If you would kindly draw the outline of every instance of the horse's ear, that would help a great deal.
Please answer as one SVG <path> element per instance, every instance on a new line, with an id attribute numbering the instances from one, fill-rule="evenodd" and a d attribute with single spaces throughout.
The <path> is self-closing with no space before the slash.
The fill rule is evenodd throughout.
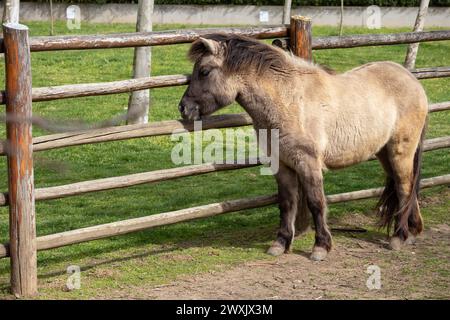
<path id="1" fill-rule="evenodd" d="M 213 55 L 217 55 L 219 52 L 220 45 L 219 42 L 216 41 L 211 39 L 208 39 L 200 37 L 199 40 L 204 46 L 208 52 L 212 53 Z"/>

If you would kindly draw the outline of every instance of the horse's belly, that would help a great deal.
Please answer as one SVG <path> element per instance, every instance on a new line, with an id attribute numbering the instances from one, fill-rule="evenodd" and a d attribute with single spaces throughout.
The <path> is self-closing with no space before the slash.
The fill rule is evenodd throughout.
<path id="1" fill-rule="evenodd" d="M 381 147 L 374 149 L 370 152 L 362 152 L 358 150 L 350 150 L 346 152 L 336 152 L 330 156 L 326 156 L 324 163 L 327 169 L 338 169 L 350 166 L 367 160 L 373 155 L 378 152 Z"/>
<path id="2" fill-rule="evenodd" d="M 356 133 L 353 135 L 349 135 L 345 137 L 333 136 L 331 139 L 329 138 L 327 146 L 324 153 L 324 163 L 328 169 L 336 169 L 345 167 L 365 161 L 375 154 L 387 143 L 390 138 L 391 134 L 390 126 L 389 126 L 380 132 L 369 131 L 365 134 Z"/>

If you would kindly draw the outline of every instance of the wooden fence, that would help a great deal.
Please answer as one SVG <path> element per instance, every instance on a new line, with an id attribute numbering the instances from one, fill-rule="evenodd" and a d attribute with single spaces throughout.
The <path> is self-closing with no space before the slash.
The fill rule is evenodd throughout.
<path id="1" fill-rule="evenodd" d="M 290 25 L 244 28 L 180 30 L 175 31 L 85 36 L 28 37 L 28 27 L 16 24 L 3 24 L 4 39 L 0 39 L 0 52 L 5 52 L 6 76 L 6 90 L 0 94 L 0 104 L 6 104 L 7 141 L 0 146 L 0 155 L 6 155 L 8 160 L 9 192 L 0 192 L 0 206 L 10 206 L 10 242 L 0 246 L 0 258 L 9 256 L 11 263 L 11 291 L 18 296 L 31 296 L 37 293 L 37 251 L 113 236 L 164 225 L 236 211 L 270 205 L 277 202 L 277 194 L 227 201 L 100 225 L 44 236 L 36 237 L 35 216 L 35 201 L 61 198 L 92 192 L 120 188 L 225 170 L 234 170 L 258 165 L 258 161 L 249 161 L 245 164 L 202 164 L 81 182 L 58 186 L 34 189 L 33 166 L 33 152 L 71 146 L 152 136 L 169 135 L 176 129 L 194 130 L 193 122 L 184 121 L 164 121 L 141 125 L 131 125 L 82 130 L 75 132 L 53 134 L 32 138 L 32 101 L 41 101 L 129 92 L 143 89 L 185 85 L 189 82 L 189 75 L 172 75 L 99 83 L 80 84 L 35 88 L 31 87 L 30 52 L 38 51 L 100 49 L 145 46 L 168 45 L 192 42 L 202 35 L 218 32 L 246 35 L 261 39 L 276 39 L 273 44 L 290 48 L 294 54 L 306 59 L 312 59 L 312 50 L 345 48 L 431 41 L 450 40 L 450 30 L 426 32 L 311 38 L 311 20 L 301 17 L 292 17 Z M 251 125 L 251 118 L 245 114 L 229 114 L 209 117 L 202 122 L 203 129 L 222 128 Z M 377 188 L 327 196 L 328 203 L 333 203 L 375 197 L 381 194 L 383 188 Z M 450 67 L 439 67 L 412 70 L 416 77 L 422 79 L 450 76 Z M 450 147 L 450 136 L 425 140 L 425 152 Z M 425 188 L 450 183 L 450 174 L 422 180 L 421 187 Z M 436 112 L 450 109 L 450 101 L 430 105 L 430 112 Z"/>

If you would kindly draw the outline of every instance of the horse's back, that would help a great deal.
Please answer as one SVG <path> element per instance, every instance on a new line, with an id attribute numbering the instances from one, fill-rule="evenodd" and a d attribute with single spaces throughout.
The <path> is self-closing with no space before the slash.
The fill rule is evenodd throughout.
<path id="1" fill-rule="evenodd" d="M 400 113 L 415 111 L 422 111 L 428 107 L 426 94 L 420 82 L 405 68 L 401 65 L 397 63 L 389 61 L 379 61 L 365 64 L 341 75 L 343 76 L 355 76 L 355 79 L 363 81 L 366 84 L 374 83 L 377 88 L 377 92 L 382 96 L 386 95 L 390 99 L 394 99 L 396 104 L 399 108 Z"/>
<path id="2" fill-rule="evenodd" d="M 417 128 L 421 131 L 428 113 L 428 102 L 426 93 L 423 87 L 419 81 L 414 75 L 401 65 L 396 63 L 387 61 L 388 62 L 379 62 L 367 65 L 366 69 L 362 67 L 360 70 L 364 76 L 370 74 L 377 79 L 380 84 L 385 97 L 393 101 L 397 115 L 393 135 L 399 130 L 403 130 L 404 128 L 413 126 Z M 358 73 L 358 69 L 355 69 L 356 73 Z"/>

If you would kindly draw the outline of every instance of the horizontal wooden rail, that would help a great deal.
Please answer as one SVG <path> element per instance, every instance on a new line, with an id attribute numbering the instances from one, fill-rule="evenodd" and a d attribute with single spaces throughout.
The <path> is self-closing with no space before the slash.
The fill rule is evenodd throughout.
<path id="1" fill-rule="evenodd" d="M 124 93 L 146 89 L 168 87 L 185 85 L 189 83 L 189 75 L 166 75 L 164 76 L 157 76 L 123 80 L 97 83 L 85 83 L 45 87 L 33 88 L 32 93 L 32 100 L 33 102 L 82 97 Z M 0 104 L 4 104 L 6 100 L 6 95 L 4 91 L 1 91 L 0 96 Z"/>
<path id="2" fill-rule="evenodd" d="M 245 163 L 219 164 L 213 164 L 209 163 L 172 168 L 133 174 L 123 176 L 113 177 L 80 182 L 64 185 L 51 187 L 39 188 L 35 189 L 35 200 L 46 200 L 55 199 L 78 195 L 91 192 L 108 190 L 133 186 L 142 184 L 159 182 L 184 177 L 198 175 L 214 172 L 247 168 L 260 165 L 259 159 L 247 159 Z M 7 193 L 0 193 L 0 206 L 7 205 Z"/>
<path id="3" fill-rule="evenodd" d="M 393 45 L 400 44 L 406 44 L 420 42 L 440 41 L 445 40 L 450 40 L 450 30 L 444 30 L 440 31 L 416 32 L 411 32 L 388 34 L 367 34 L 357 35 L 337 36 L 317 37 L 313 38 L 312 48 L 316 50 L 326 49 L 349 48 L 367 46 Z"/>
<path id="4" fill-rule="evenodd" d="M 141 32 L 100 35 L 80 35 L 58 36 L 39 36 L 30 38 L 30 50 L 33 52 L 41 51 L 72 50 L 97 49 L 149 46 L 169 45 L 193 42 L 201 36 L 213 33 L 222 33 L 243 35 L 263 39 L 267 39 L 281 37 L 286 37 L 288 33 L 288 26 L 282 25 L 274 26 L 249 27 L 237 28 L 212 28 L 163 31 Z M 3 52 L 3 39 L 0 39 L 0 52 Z"/>
<path id="5" fill-rule="evenodd" d="M 176 130 L 182 130 L 193 131 L 194 127 L 193 122 L 181 120 L 169 120 L 146 124 L 142 124 L 118 126 L 104 128 L 90 129 L 74 132 L 59 133 L 37 137 L 33 139 L 33 151 L 41 151 L 71 146 L 123 140 L 126 139 L 148 137 L 153 136 L 170 135 Z M 208 117 L 202 120 L 202 129 L 224 128 L 251 125 L 253 120 L 245 113 L 239 114 L 232 114 L 213 116 Z M 450 102 L 444 102 L 430 105 L 430 112 L 436 112 L 450 109 Z M 0 155 L 5 155 L 6 146 L 4 141 L 0 145 Z M 444 137 L 440 139 L 448 139 L 448 137 Z"/>
<path id="6" fill-rule="evenodd" d="M 189 75 L 165 75 L 163 76 L 157 76 L 123 80 L 98 83 L 86 83 L 47 87 L 33 88 L 32 93 L 32 97 L 33 101 L 46 101 L 67 98 L 71 98 L 103 95 L 124 93 L 146 89 L 185 85 L 189 83 Z"/>
<path id="7" fill-rule="evenodd" d="M 450 136 L 444 136 L 446 137 L 442 137 L 425 140 L 423 146 L 423 151 L 425 152 L 437 150 L 446 148 L 450 147 Z M 377 157 L 373 156 L 368 159 L 370 161 L 377 159 L 375 158 Z"/>
<path id="8" fill-rule="evenodd" d="M 429 151 L 441 149 L 450 147 L 450 136 L 444 136 L 446 137 L 441 137 L 430 139 L 425 140 L 424 143 L 423 147 L 423 151 Z"/>
<path id="9" fill-rule="evenodd" d="M 168 225 L 200 218 L 210 217 L 226 213 L 261 207 L 277 203 L 277 194 L 272 195 L 227 201 L 174 211 L 142 217 L 73 230 L 50 235 L 42 236 L 37 238 L 37 250 L 45 250 L 69 245 L 89 241 L 120 235 L 143 230 L 159 226 Z M 326 196 L 329 204 L 354 200 L 365 199 L 379 196 L 384 188 L 375 188 L 371 189 Z M 421 188 L 427 188 L 450 183 L 450 174 L 446 175 L 421 180 Z M 0 258 L 9 256 L 8 244 L 4 244 L 0 246 Z"/>
<path id="10" fill-rule="evenodd" d="M 230 212 L 260 207 L 270 205 L 277 202 L 277 195 L 271 195 L 246 199 L 234 200 L 211 204 L 185 209 L 126 220 L 85 228 L 39 237 L 37 240 L 37 246 L 38 250 L 44 250 L 87 241 L 109 237 L 113 235 L 119 235 L 164 225 L 217 215 Z M 0 245 L 0 258 L 8 256 L 8 245 Z"/>
<path id="11" fill-rule="evenodd" d="M 349 201 L 356 200 L 366 199 L 380 196 L 385 188 L 381 187 L 377 188 L 356 191 L 338 194 L 332 195 L 327 196 L 328 203 L 337 203 Z M 420 185 L 421 188 L 428 188 L 441 185 L 445 185 L 450 184 L 450 174 L 446 174 L 446 175 L 434 177 L 430 178 L 422 179 Z"/>
<path id="12" fill-rule="evenodd" d="M 259 165 L 256 159 L 250 159 L 244 164 L 210 164 L 210 163 L 180 167 L 176 168 L 159 170 L 122 176 L 99 179 L 80 182 L 64 185 L 51 187 L 39 188 L 35 189 L 35 201 L 55 199 L 78 195 L 91 192 L 102 191 L 133 186 L 147 183 L 151 183 L 174 179 L 184 177 L 198 175 L 218 171 L 248 168 Z M 424 152 L 450 147 L 450 136 L 426 140 L 424 144 Z M 0 206 L 4 206 L 8 204 L 8 197 L 6 191 L 0 194 Z M 374 156 L 368 160 L 376 160 Z"/>
<path id="13" fill-rule="evenodd" d="M 85 83 L 45 87 L 32 88 L 32 98 L 33 102 L 46 101 L 61 99 L 85 97 L 90 96 L 97 96 L 124 93 L 146 89 L 157 88 L 186 85 L 189 84 L 189 75 L 167 75 L 163 76 L 158 76 L 98 83 Z M 450 67 L 437 67 L 433 68 L 425 68 L 417 69 L 410 71 L 419 79 L 424 79 L 450 77 Z M 0 91 L 0 104 L 5 104 L 6 99 L 6 95 L 4 91 Z"/>
<path id="14" fill-rule="evenodd" d="M 153 136 L 168 135 L 172 134 L 176 130 L 181 130 L 194 131 L 194 124 L 192 121 L 178 120 L 168 120 L 154 123 L 118 126 L 73 132 L 61 133 L 37 137 L 33 139 L 33 151 L 39 151 L 71 146 L 111 141 L 115 141 L 127 139 Z M 212 116 L 202 119 L 202 129 L 225 128 L 229 127 L 244 126 L 252 124 L 251 118 L 245 113 L 232 114 Z M 4 144 L 0 144 L 0 155 L 4 155 L 6 148 Z"/>
<path id="15" fill-rule="evenodd" d="M 450 67 L 436 67 L 432 68 L 423 68 L 412 70 L 411 71 L 416 77 L 418 79 L 426 79 L 437 78 L 450 77 Z"/>
<path id="16" fill-rule="evenodd" d="M 432 104 L 429 105 L 429 111 L 430 113 L 437 112 L 441 111 L 450 110 L 450 101 L 445 101 L 447 102 L 443 102 Z"/>
<path id="17" fill-rule="evenodd" d="M 249 36 L 264 39 L 287 37 L 289 32 L 288 26 L 282 25 L 274 26 L 239 28 L 215 28 L 182 30 L 139 33 L 129 33 L 102 35 L 45 36 L 33 37 L 30 38 L 30 51 L 42 51 L 98 49 L 166 45 L 194 42 L 200 36 L 213 33 L 229 33 Z M 313 38 L 312 48 L 316 50 L 324 49 L 347 48 L 366 46 L 403 44 L 419 42 L 450 40 L 450 30 L 440 30 L 442 31 L 411 32 L 388 34 L 375 34 L 317 37 Z M 3 39 L 0 39 L 0 52 L 3 52 Z"/>

